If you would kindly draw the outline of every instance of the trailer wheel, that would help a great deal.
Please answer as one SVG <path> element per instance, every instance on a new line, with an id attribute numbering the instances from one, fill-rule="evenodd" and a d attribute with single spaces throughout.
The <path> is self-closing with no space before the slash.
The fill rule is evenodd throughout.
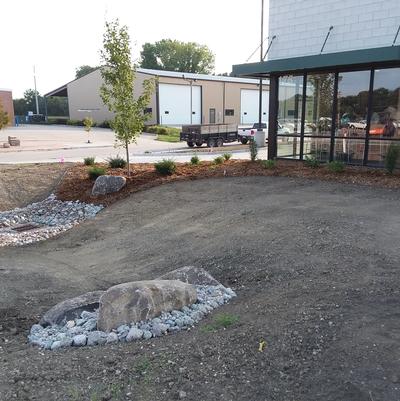
<path id="1" fill-rule="evenodd" d="M 222 138 L 218 138 L 216 142 L 216 146 L 218 147 L 222 147 L 223 145 L 223 140 Z"/>
<path id="2" fill-rule="evenodd" d="M 248 138 L 246 137 L 241 137 L 240 142 L 241 140 L 241 143 L 245 145 L 246 144 L 248 143 Z"/>
<path id="3" fill-rule="evenodd" d="M 189 147 L 194 147 L 194 143 L 190 141 L 188 141 L 187 144 Z"/>
<path id="4" fill-rule="evenodd" d="M 197 147 L 201 147 L 203 143 L 204 142 L 197 141 L 196 144 Z"/>
<path id="5" fill-rule="evenodd" d="M 215 142 L 213 138 L 209 138 L 207 141 L 207 147 L 210 147 L 211 148 L 215 146 Z"/>

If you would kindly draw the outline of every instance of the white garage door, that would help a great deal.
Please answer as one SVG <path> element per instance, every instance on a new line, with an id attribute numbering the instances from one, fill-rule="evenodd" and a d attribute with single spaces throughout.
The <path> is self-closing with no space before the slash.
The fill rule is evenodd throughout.
<path id="1" fill-rule="evenodd" d="M 201 87 L 193 85 L 191 90 L 190 85 L 181 85 L 165 84 L 161 83 L 159 86 L 160 123 L 163 125 L 169 125 L 196 124 L 201 124 Z M 192 105 L 192 117 L 190 107 L 191 103 Z"/>
<path id="2" fill-rule="evenodd" d="M 241 89 L 241 124 L 253 124 L 259 121 L 259 91 L 255 90 Z M 269 97 L 269 91 L 263 91 L 262 104 L 262 108 L 263 112 L 262 121 L 268 121 Z"/>

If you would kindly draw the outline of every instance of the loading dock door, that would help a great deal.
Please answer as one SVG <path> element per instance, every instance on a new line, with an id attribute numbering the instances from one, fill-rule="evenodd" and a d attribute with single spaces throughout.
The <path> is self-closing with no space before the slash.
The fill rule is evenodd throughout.
<path id="1" fill-rule="evenodd" d="M 240 124 L 247 124 L 251 125 L 259 121 L 259 91 L 250 89 L 241 89 L 241 113 Z M 261 120 L 265 122 L 268 121 L 269 97 L 269 91 L 263 91 L 262 104 L 263 116 Z"/>
<path id="2" fill-rule="evenodd" d="M 159 88 L 159 101 L 160 123 L 163 125 L 177 125 L 177 126 L 185 124 L 201 124 L 201 87 L 193 85 L 191 90 L 190 85 L 177 85 L 160 83 Z M 190 106 L 192 103 L 192 121 Z"/>

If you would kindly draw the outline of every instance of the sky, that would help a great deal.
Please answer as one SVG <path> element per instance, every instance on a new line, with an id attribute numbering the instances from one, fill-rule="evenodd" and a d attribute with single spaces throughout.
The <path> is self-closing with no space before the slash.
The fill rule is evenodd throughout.
<path id="1" fill-rule="evenodd" d="M 260 24 L 261 0 L 204 0 L 198 1 L 180 0 L 40 0 L 14 0 L 1 3 L 1 12 L 2 16 L 0 26 L 1 47 L 0 72 L 0 88 L 12 89 L 14 98 L 22 97 L 25 90 L 33 87 L 33 65 L 36 69 L 37 89 L 41 95 L 59 87 L 75 78 L 75 69 L 82 64 L 98 65 L 100 60 L 99 51 L 101 47 L 105 21 L 117 18 L 124 24 L 128 26 L 131 39 L 133 61 L 139 57 L 142 45 L 146 42 L 153 42 L 163 39 L 175 39 L 183 41 L 192 41 L 207 45 L 215 55 L 215 73 L 230 72 L 233 64 L 244 63 L 257 47 L 260 40 Z M 268 0 L 265 0 L 265 37 L 268 30 Z M 249 61 L 257 61 L 258 52 Z"/>

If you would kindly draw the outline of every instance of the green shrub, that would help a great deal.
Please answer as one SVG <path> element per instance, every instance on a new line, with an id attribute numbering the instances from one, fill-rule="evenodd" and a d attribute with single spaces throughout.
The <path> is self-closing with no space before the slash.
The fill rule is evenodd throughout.
<path id="1" fill-rule="evenodd" d="M 257 158 L 258 152 L 258 147 L 256 142 L 254 138 L 250 138 L 249 143 L 249 148 L 251 160 L 252 161 L 254 162 Z"/>
<path id="2" fill-rule="evenodd" d="M 47 120 L 47 124 L 51 125 L 55 124 L 60 125 L 65 125 L 67 123 L 68 117 L 48 117 Z"/>
<path id="3" fill-rule="evenodd" d="M 239 316 L 225 313 L 226 314 L 219 314 L 215 316 L 212 323 L 208 325 L 204 326 L 204 331 L 215 331 L 222 328 L 225 329 L 233 325 L 239 321 Z"/>
<path id="4" fill-rule="evenodd" d="M 318 168 L 320 164 L 319 160 L 317 159 L 313 156 L 306 156 L 304 160 L 305 167 L 306 166 L 312 168 Z"/>
<path id="5" fill-rule="evenodd" d="M 74 120 L 68 119 L 66 122 L 67 125 L 76 126 L 84 126 L 84 124 L 82 120 Z"/>
<path id="6" fill-rule="evenodd" d="M 393 174 L 395 168 L 400 155 L 400 145 L 394 144 L 393 143 L 389 145 L 385 160 L 385 167 L 389 174 Z"/>
<path id="7" fill-rule="evenodd" d="M 178 128 L 161 126 L 154 125 L 156 126 L 146 126 L 144 130 L 145 132 L 159 135 L 168 136 L 172 136 L 179 137 L 180 135 L 180 131 Z"/>
<path id="8" fill-rule="evenodd" d="M 94 124 L 93 118 L 91 117 L 85 117 L 83 121 L 84 127 L 85 127 L 85 131 L 89 133 L 91 130 Z"/>
<path id="9" fill-rule="evenodd" d="M 163 160 L 154 164 L 156 170 L 159 174 L 164 175 L 171 175 L 175 173 L 176 169 L 176 164 L 173 160 L 169 159 L 163 159 Z"/>
<path id="10" fill-rule="evenodd" d="M 144 132 L 149 133 L 151 133 L 156 134 L 157 130 L 157 126 L 147 126 L 144 128 Z"/>
<path id="11" fill-rule="evenodd" d="M 100 176 L 105 175 L 106 171 L 105 169 L 101 167 L 93 166 L 88 170 L 88 174 L 90 179 L 95 179 L 99 177 Z"/>
<path id="12" fill-rule="evenodd" d="M 157 127 L 156 132 L 157 135 L 168 135 L 168 132 L 166 128 L 162 127 Z"/>
<path id="13" fill-rule="evenodd" d="M 223 164 L 225 159 L 223 158 L 225 157 L 219 156 L 215 158 L 214 158 L 213 162 L 215 163 L 213 164 L 219 165 Z"/>
<path id="14" fill-rule="evenodd" d="M 232 156 L 232 154 L 230 153 L 225 153 L 222 155 L 225 160 L 226 161 L 230 160 Z"/>
<path id="15" fill-rule="evenodd" d="M 190 162 L 192 165 L 196 165 L 200 164 L 200 160 L 198 156 L 197 155 L 193 155 L 195 156 L 192 156 Z"/>
<path id="16" fill-rule="evenodd" d="M 118 156 L 115 156 L 117 157 L 107 159 L 108 163 L 110 168 L 123 168 L 125 167 L 127 163 L 126 160 Z"/>
<path id="17" fill-rule="evenodd" d="M 87 166 L 93 166 L 95 163 L 95 157 L 87 157 L 85 158 L 84 159 L 84 164 Z"/>
<path id="18" fill-rule="evenodd" d="M 98 124 L 97 126 L 101 128 L 112 128 L 111 123 L 109 120 L 107 120 L 103 121 L 104 122 Z"/>
<path id="19" fill-rule="evenodd" d="M 263 168 L 267 169 L 271 169 L 276 167 L 276 161 L 274 160 L 261 160 L 261 162 L 260 162 Z"/>
<path id="20" fill-rule="evenodd" d="M 336 173 L 343 172 L 345 168 L 345 164 L 341 161 L 335 160 L 336 161 L 332 161 L 327 164 L 327 167 L 329 171 L 334 172 Z"/>

